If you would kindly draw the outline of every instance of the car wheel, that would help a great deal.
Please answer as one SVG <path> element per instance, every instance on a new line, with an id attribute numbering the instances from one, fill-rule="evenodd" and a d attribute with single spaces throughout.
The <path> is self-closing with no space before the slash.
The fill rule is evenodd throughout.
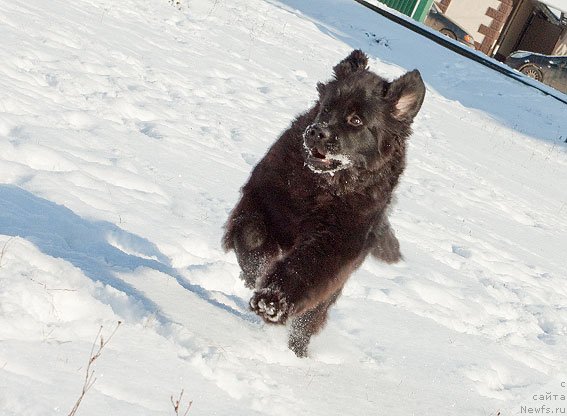
<path id="1" fill-rule="evenodd" d="M 443 28 L 445 29 L 441 29 L 440 32 L 441 33 L 455 40 L 458 38 L 456 36 L 451 30 Z"/>
<path id="2" fill-rule="evenodd" d="M 529 77 L 541 82 L 543 78 L 543 75 L 540 69 L 536 66 L 532 64 L 530 64 L 521 68 L 520 71 L 521 72 Z"/>

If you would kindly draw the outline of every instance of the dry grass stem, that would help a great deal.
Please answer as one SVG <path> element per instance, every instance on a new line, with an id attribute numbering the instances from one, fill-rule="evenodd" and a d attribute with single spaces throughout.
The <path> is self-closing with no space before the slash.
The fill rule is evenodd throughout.
<path id="1" fill-rule="evenodd" d="M 110 341 L 118 329 L 122 322 L 118 320 L 117 326 L 107 339 L 105 340 L 102 334 L 103 327 L 101 326 L 98 331 L 94 342 L 92 346 L 88 362 L 86 369 L 84 382 L 80 396 L 68 415 L 69 416 L 74 416 L 76 413 L 85 395 L 95 383 L 96 379 L 94 376 L 94 370 L 90 369 L 95 360 L 99 358 L 104 348 Z"/>
<path id="2" fill-rule="evenodd" d="M 181 416 L 180 411 L 181 411 L 180 407 L 182 399 L 184 392 L 182 389 L 178 399 L 176 401 L 172 395 L 170 398 L 171 402 L 175 412 L 176 416 Z M 189 401 L 187 408 L 183 414 L 182 415 L 182 416 L 186 416 L 191 408 L 192 402 L 193 401 Z"/>
<path id="3" fill-rule="evenodd" d="M 3 258 L 9 244 L 14 238 L 15 237 L 12 237 L 8 239 L 3 246 L 0 252 L 0 269 L 2 266 Z"/>

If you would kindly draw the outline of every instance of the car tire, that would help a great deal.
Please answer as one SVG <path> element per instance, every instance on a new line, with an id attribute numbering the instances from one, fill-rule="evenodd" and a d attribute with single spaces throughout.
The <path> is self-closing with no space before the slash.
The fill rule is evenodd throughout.
<path id="1" fill-rule="evenodd" d="M 532 64 L 530 64 L 523 66 L 519 71 L 529 77 L 541 82 L 543 79 L 543 75 L 541 71 L 537 66 Z"/>
<path id="2" fill-rule="evenodd" d="M 456 36 L 451 30 L 444 28 L 440 30 L 440 34 L 441 33 L 455 40 L 458 38 Z"/>

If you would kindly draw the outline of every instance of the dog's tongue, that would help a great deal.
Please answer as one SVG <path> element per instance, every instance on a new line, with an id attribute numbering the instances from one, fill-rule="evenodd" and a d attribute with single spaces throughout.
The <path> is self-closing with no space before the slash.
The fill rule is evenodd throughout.
<path id="1" fill-rule="evenodd" d="M 313 148 L 311 151 L 312 156 L 319 159 L 325 159 L 326 157 L 326 155 L 320 152 L 317 148 Z"/>

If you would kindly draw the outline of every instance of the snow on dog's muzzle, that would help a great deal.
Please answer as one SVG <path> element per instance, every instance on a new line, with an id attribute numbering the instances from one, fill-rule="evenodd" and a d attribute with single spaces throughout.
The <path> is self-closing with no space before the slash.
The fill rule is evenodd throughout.
<path id="1" fill-rule="evenodd" d="M 351 160 L 345 155 L 341 154 L 333 154 L 328 151 L 326 145 L 332 136 L 330 131 L 326 123 L 316 123 L 308 126 L 304 132 L 303 137 L 303 145 L 305 152 L 305 165 L 312 171 L 316 173 L 326 173 L 333 174 L 338 171 L 350 167 L 352 164 Z"/>

